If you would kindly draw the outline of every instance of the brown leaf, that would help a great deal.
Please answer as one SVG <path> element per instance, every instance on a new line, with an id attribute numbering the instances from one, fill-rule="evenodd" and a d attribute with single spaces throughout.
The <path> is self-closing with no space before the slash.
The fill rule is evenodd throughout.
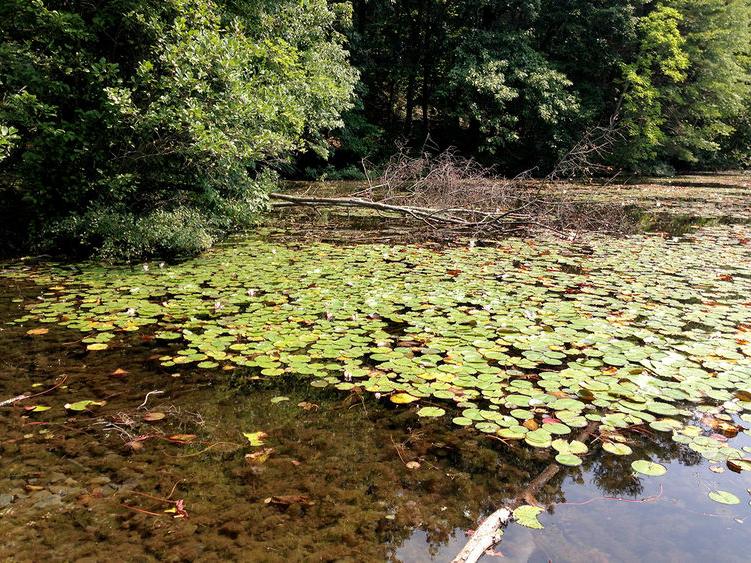
<path id="1" fill-rule="evenodd" d="M 313 410 L 317 410 L 319 409 L 319 405 L 315 404 L 316 403 L 306 402 L 304 401 L 297 404 L 297 406 L 307 411 Z"/>
<path id="2" fill-rule="evenodd" d="M 245 460 L 250 464 L 255 465 L 259 465 L 265 463 L 271 454 L 275 451 L 274 448 L 265 448 L 245 455 Z"/>
<path id="3" fill-rule="evenodd" d="M 415 461 L 410 461 L 405 464 L 408 469 L 413 469 L 411 470 L 418 469 L 421 467 L 421 466 L 419 462 Z"/>
<path id="4" fill-rule="evenodd" d="M 744 469 L 748 470 L 751 463 L 751 459 L 744 459 L 738 460 L 736 459 L 726 460 L 727 467 L 732 471 L 736 473 L 741 473 Z"/>
<path id="5" fill-rule="evenodd" d="M 143 419 L 144 421 L 151 422 L 162 420 L 166 417 L 166 414 L 162 412 L 150 412 L 145 414 L 144 413 Z"/>
<path id="6" fill-rule="evenodd" d="M 539 429 L 539 424 L 533 419 L 531 418 L 524 421 L 523 426 L 529 430 L 533 431 Z"/>
<path id="7" fill-rule="evenodd" d="M 185 444 L 193 442 L 197 437 L 196 435 L 192 434 L 175 434 L 167 437 L 168 440 L 174 442 L 179 443 L 183 443 Z"/>
<path id="8" fill-rule="evenodd" d="M 702 423 L 710 427 L 711 429 L 720 434 L 731 438 L 737 435 L 740 429 L 740 427 L 725 421 L 713 417 L 709 415 L 705 415 L 701 420 Z"/>
<path id="9" fill-rule="evenodd" d="M 36 335 L 43 335 L 48 333 L 50 329 L 44 328 L 38 328 L 34 329 L 31 329 L 26 332 L 27 335 L 35 336 Z"/>
<path id="10" fill-rule="evenodd" d="M 114 371 L 113 371 L 111 375 L 115 377 L 123 377 L 127 375 L 128 371 L 121 368 L 118 368 Z"/>

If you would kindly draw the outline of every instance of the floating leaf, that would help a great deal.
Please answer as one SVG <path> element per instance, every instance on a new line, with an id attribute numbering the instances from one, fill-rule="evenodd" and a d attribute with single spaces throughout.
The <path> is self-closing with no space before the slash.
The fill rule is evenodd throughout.
<path id="1" fill-rule="evenodd" d="M 151 422 L 162 420 L 167 416 L 164 412 L 158 412 L 154 411 L 156 412 L 151 412 L 144 414 L 143 419 L 144 421 Z"/>
<path id="2" fill-rule="evenodd" d="M 582 460 L 575 455 L 567 453 L 559 453 L 555 458 L 557 462 L 563 465 L 570 466 L 578 466 L 582 464 Z"/>
<path id="3" fill-rule="evenodd" d="M 543 529 L 543 525 L 538 521 L 538 515 L 543 512 L 543 509 L 532 505 L 522 505 L 514 510 L 513 513 L 514 520 L 519 524 L 526 527 L 534 529 Z"/>
<path id="4" fill-rule="evenodd" d="M 254 452 L 246 454 L 245 457 L 246 462 L 252 465 L 259 465 L 265 463 L 273 452 L 276 451 L 272 448 L 264 448 Z"/>
<path id="5" fill-rule="evenodd" d="M 619 443 L 611 442 L 605 442 L 602 447 L 606 451 L 612 454 L 621 456 L 630 455 L 634 452 L 628 445 Z"/>
<path id="6" fill-rule="evenodd" d="M 396 404 L 405 404 L 414 402 L 418 400 L 418 398 L 411 395 L 407 393 L 397 393 L 390 396 L 390 401 Z"/>
<path id="7" fill-rule="evenodd" d="M 729 505 L 736 505 L 741 503 L 740 499 L 731 493 L 724 491 L 720 490 L 711 491 L 708 495 L 710 499 L 718 503 Z"/>
<path id="8" fill-rule="evenodd" d="M 48 333 L 50 329 L 44 328 L 37 328 L 35 329 L 31 329 L 26 332 L 27 335 L 35 336 L 38 335 L 44 335 Z"/>
<path id="9" fill-rule="evenodd" d="M 167 437 L 168 440 L 179 443 L 190 443 L 194 441 L 197 437 L 197 436 L 193 434 L 174 434 Z"/>
<path id="10" fill-rule="evenodd" d="M 285 401 L 289 401 L 290 400 L 288 397 L 284 396 L 277 396 L 272 398 L 270 401 L 273 404 L 277 404 Z"/>
<path id="11" fill-rule="evenodd" d="M 82 400 L 72 403 L 66 403 L 64 406 L 65 409 L 73 411 L 82 411 L 86 410 L 91 406 L 102 406 L 106 404 L 106 401 Z"/>
<path id="12" fill-rule="evenodd" d="M 104 350 L 108 348 L 108 344 L 102 342 L 98 342 L 96 343 L 88 344 L 86 348 L 90 351 L 100 351 Z"/>
<path id="13" fill-rule="evenodd" d="M 660 476 L 665 474 L 667 470 L 666 467 L 658 463 L 655 463 L 648 460 L 639 460 L 632 462 L 631 466 L 633 470 L 641 474 L 649 476 Z"/>
<path id="14" fill-rule="evenodd" d="M 428 406 L 422 408 L 417 411 L 417 415 L 421 417 L 439 417 L 445 415 L 445 410 L 441 408 Z"/>

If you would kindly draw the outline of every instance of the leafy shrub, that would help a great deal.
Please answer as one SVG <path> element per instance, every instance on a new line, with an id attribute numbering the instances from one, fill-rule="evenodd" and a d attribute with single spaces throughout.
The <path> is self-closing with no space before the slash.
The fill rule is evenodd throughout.
<path id="1" fill-rule="evenodd" d="M 243 0 L 226 4 L 209 0 L 108 0 L 96 3 L 72 3 L 62 0 L 8 0 L 0 5 L 0 86 L 0 203 L 6 241 L 14 241 L 19 248 L 40 247 L 71 251 L 95 251 L 113 259 L 155 254 L 186 254 L 200 252 L 226 233 L 250 225 L 248 218 L 263 208 L 270 177 L 263 174 L 269 163 L 301 150 L 326 151 L 325 130 L 340 126 L 340 113 L 348 108 L 356 75 L 347 62 L 342 36 L 334 30 L 338 12 L 321 0 Z"/>

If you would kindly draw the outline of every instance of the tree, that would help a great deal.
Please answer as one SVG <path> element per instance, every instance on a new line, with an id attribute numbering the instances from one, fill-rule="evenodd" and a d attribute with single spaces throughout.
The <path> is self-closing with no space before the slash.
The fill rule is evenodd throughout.
<path id="1" fill-rule="evenodd" d="M 152 253 L 193 253 L 208 247 L 216 237 L 247 224 L 264 204 L 268 163 L 308 147 L 325 153 L 324 131 L 341 125 L 340 113 L 349 107 L 356 74 L 348 64 L 343 37 L 335 28 L 337 17 L 348 14 L 323 0 L 241 0 L 225 4 L 207 0 L 103 0 L 92 3 L 32 0 L 8 0 L 0 10 L 4 23 L 0 53 L 0 124 L 6 127 L 0 196 L 12 233 L 31 233 L 25 244 L 50 243 L 97 250 L 102 254 L 129 257 Z"/>

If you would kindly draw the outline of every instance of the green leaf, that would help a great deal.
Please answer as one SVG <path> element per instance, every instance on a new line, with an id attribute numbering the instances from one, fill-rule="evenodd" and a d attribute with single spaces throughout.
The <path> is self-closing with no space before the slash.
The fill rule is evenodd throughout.
<path id="1" fill-rule="evenodd" d="M 602 447 L 606 451 L 612 454 L 622 456 L 626 455 L 630 455 L 634 452 L 629 446 L 624 444 L 613 442 L 605 442 Z"/>
<path id="2" fill-rule="evenodd" d="M 66 403 L 63 408 L 73 411 L 82 411 L 86 410 L 89 406 L 102 406 L 106 404 L 106 401 L 83 400 L 73 403 Z"/>
<path id="3" fill-rule="evenodd" d="M 719 490 L 715 490 L 708 493 L 708 497 L 712 500 L 718 503 L 729 505 L 736 505 L 741 503 L 740 499 L 736 496 L 731 493 L 725 491 Z"/>
<path id="4" fill-rule="evenodd" d="M 264 445 L 264 440 L 269 436 L 265 432 L 260 431 L 251 433 L 244 432 L 243 436 L 249 441 L 250 445 L 256 447 Z"/>
<path id="5" fill-rule="evenodd" d="M 582 459 L 572 454 L 561 453 L 555 456 L 555 460 L 559 463 L 566 466 L 578 466 L 582 464 Z"/>
<path id="6" fill-rule="evenodd" d="M 514 520 L 519 524 L 526 527 L 534 529 L 542 529 L 544 528 L 537 518 L 539 514 L 543 512 L 543 509 L 532 505 L 522 505 L 514 510 L 513 513 Z"/>
<path id="7" fill-rule="evenodd" d="M 638 473 L 649 476 L 659 476 L 664 475 L 667 471 L 666 467 L 658 463 L 655 463 L 648 460 L 638 460 L 631 463 L 632 469 Z"/>
<path id="8" fill-rule="evenodd" d="M 417 411 L 417 415 L 421 417 L 439 417 L 444 415 L 446 411 L 441 408 L 428 406 L 422 408 Z"/>

